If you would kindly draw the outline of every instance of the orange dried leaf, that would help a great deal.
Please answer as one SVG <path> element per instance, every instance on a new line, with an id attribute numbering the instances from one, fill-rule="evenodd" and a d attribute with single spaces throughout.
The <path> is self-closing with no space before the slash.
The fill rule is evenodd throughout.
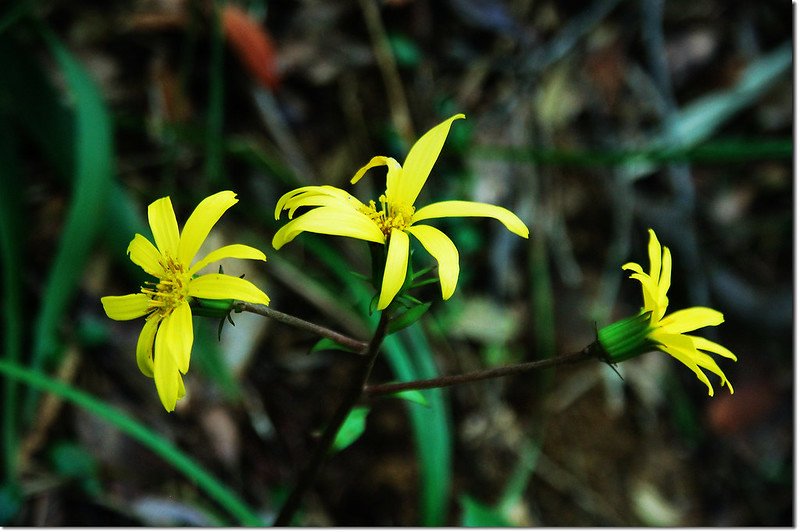
<path id="1" fill-rule="evenodd" d="M 223 9 L 222 16 L 223 31 L 226 39 L 251 75 L 264 87 L 270 89 L 276 89 L 279 84 L 279 79 L 276 50 L 273 42 L 263 27 L 255 21 L 243 10 L 239 7 L 228 3 Z"/>

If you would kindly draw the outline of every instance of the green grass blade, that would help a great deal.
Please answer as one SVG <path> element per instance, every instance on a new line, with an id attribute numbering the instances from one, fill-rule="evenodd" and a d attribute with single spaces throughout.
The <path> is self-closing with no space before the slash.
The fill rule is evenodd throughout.
<path id="1" fill-rule="evenodd" d="M 24 221 L 20 202 L 15 200 L 19 179 L 16 162 L 16 148 L 11 127 L 4 118 L 0 115 L 0 266 L 2 270 L 3 314 L 3 359 L 10 363 L 18 363 L 21 356 L 22 334 L 24 328 L 21 295 L 22 244 L 19 237 L 24 234 Z M 3 408 L 3 419 L 2 423 L 5 478 L 7 486 L 14 486 L 17 482 L 17 454 L 18 446 L 17 423 L 17 387 L 13 381 L 8 380 L 4 383 Z"/>
<path id="2" fill-rule="evenodd" d="M 209 183 L 218 187 L 222 182 L 223 172 L 223 146 L 224 94 L 223 49 L 224 45 L 221 26 L 220 13 L 222 2 L 216 0 L 212 5 L 212 30 L 210 59 L 209 106 L 207 119 L 206 140 L 206 173 Z"/>
<path id="3" fill-rule="evenodd" d="M 41 369 L 56 359 L 60 348 L 58 335 L 60 325 L 82 276 L 91 247 L 102 224 L 98 224 L 105 212 L 106 201 L 113 170 L 113 146 L 111 120 L 97 87 L 82 67 L 56 38 L 46 28 L 42 28 L 42 34 L 64 75 L 75 109 L 75 163 L 72 200 L 65 222 L 59 246 L 44 289 L 42 304 L 34 331 L 32 367 Z M 35 404 L 35 393 L 28 396 L 25 413 L 28 420 L 33 415 Z"/>
<path id="4" fill-rule="evenodd" d="M 429 406 L 411 403 L 406 404 L 411 420 L 419 462 L 421 481 L 421 510 L 423 526 L 442 526 L 446 519 L 452 482 L 452 439 L 449 421 L 449 409 L 443 392 L 440 388 L 422 391 Z M 429 344 L 419 324 L 415 324 L 402 332 L 386 339 L 384 345 L 389 363 L 396 376 L 402 381 L 433 378 L 439 376 Z"/>
<path id="5" fill-rule="evenodd" d="M 52 379 L 42 374 L 5 361 L 0 361 L 0 371 L 8 377 L 25 383 L 39 390 L 52 393 L 70 402 L 107 421 L 157 454 L 192 481 L 210 497 L 223 507 L 243 525 L 250 526 L 263 526 L 265 522 L 233 492 L 170 442 L 118 409 L 105 403 L 98 399 L 61 381 Z"/>

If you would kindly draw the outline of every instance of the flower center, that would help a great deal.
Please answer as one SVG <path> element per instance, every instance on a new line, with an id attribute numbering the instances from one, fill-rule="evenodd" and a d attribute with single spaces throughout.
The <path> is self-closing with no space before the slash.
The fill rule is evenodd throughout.
<path id="1" fill-rule="evenodd" d="M 368 215 L 372 221 L 376 223 L 386 237 L 389 237 L 393 228 L 403 230 L 411 225 L 411 220 L 415 210 L 413 206 L 389 203 L 385 195 L 381 195 L 379 201 L 381 205 L 381 209 L 377 210 L 375 201 L 370 201 L 369 205 L 361 208 L 362 212 Z"/>
<path id="2" fill-rule="evenodd" d="M 184 265 L 168 256 L 159 261 L 165 272 L 163 277 L 156 283 L 150 282 L 146 282 L 147 287 L 142 287 L 141 291 L 150 297 L 150 306 L 153 312 L 159 313 L 162 318 L 170 315 L 172 311 L 180 305 L 188 296 L 188 286 L 189 276 L 184 272 Z"/>

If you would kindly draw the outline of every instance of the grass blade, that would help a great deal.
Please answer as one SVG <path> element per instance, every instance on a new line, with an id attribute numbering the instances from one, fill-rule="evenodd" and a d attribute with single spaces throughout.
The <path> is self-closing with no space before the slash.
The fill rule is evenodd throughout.
<path id="1" fill-rule="evenodd" d="M 90 249 L 102 224 L 97 224 L 105 212 L 106 201 L 113 170 L 113 146 L 111 120 L 97 87 L 82 67 L 47 28 L 42 28 L 42 35 L 50 48 L 64 74 L 75 108 L 75 162 L 72 200 L 65 222 L 59 246 L 45 288 L 41 307 L 34 330 L 33 357 L 31 363 L 33 368 L 42 368 L 56 359 L 60 349 L 58 331 L 66 310 L 81 278 Z M 29 394 L 25 409 L 26 419 L 32 417 L 35 407 L 35 394 Z"/>
<path id="2" fill-rule="evenodd" d="M 52 379 L 42 374 L 5 361 L 0 361 L 0 372 L 13 379 L 21 381 L 39 390 L 52 393 L 72 403 L 105 420 L 123 432 L 150 449 L 195 483 L 213 499 L 223 507 L 243 525 L 252 526 L 264 526 L 264 521 L 233 492 L 170 442 L 118 409 L 105 403 L 101 400 L 71 386 L 64 382 Z"/>

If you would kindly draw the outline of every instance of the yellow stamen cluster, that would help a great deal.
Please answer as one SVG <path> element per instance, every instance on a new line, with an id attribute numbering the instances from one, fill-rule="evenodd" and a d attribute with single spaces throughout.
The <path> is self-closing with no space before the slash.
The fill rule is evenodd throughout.
<path id="1" fill-rule="evenodd" d="M 146 282 L 145 284 L 153 286 L 155 288 L 148 288 L 142 287 L 141 292 L 149 296 L 151 300 L 149 304 L 154 311 L 160 313 L 162 318 L 167 316 L 185 300 L 187 300 L 189 276 L 184 272 L 184 265 L 168 256 L 166 259 L 159 261 L 165 273 L 164 277 L 160 278 L 158 283 Z"/>
<path id="2" fill-rule="evenodd" d="M 364 206 L 360 210 L 370 218 L 381 230 L 386 237 L 390 237 L 392 229 L 403 230 L 411 225 L 412 217 L 415 210 L 413 206 L 398 205 L 389 203 L 385 195 L 381 195 L 379 199 L 381 206 L 381 210 L 377 210 L 376 201 L 370 201 L 368 206 Z"/>

